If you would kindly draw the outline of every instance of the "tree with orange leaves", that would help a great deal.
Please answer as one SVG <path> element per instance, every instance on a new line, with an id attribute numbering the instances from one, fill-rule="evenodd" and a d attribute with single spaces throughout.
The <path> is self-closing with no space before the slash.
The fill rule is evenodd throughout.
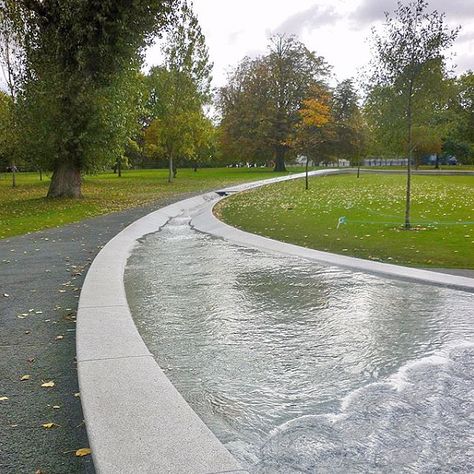
<path id="1" fill-rule="evenodd" d="M 310 157 L 315 157 L 320 150 L 321 145 L 333 137 L 331 106 L 331 95 L 327 88 L 321 85 L 313 85 L 307 98 L 302 101 L 302 106 L 299 112 L 300 120 L 296 128 L 296 132 L 293 145 L 300 154 L 306 156 L 306 172 L 305 189 L 309 189 L 308 173 L 308 169 Z"/>

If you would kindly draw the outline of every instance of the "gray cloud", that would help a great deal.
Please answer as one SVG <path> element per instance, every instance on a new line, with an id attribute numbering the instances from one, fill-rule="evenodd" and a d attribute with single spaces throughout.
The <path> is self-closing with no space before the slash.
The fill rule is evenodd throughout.
<path id="1" fill-rule="evenodd" d="M 313 6 L 303 11 L 297 13 L 289 17 L 275 29 L 274 33 L 282 33 L 299 35 L 308 29 L 310 31 L 322 26 L 333 23 L 343 17 L 335 11 L 333 7 L 325 7 L 318 5 L 313 5 Z"/>
<path id="2" fill-rule="evenodd" d="M 228 44 L 233 44 L 241 37 L 244 32 L 244 30 L 239 30 L 233 32 L 228 35 L 228 39 L 227 40 Z"/>
<path id="3" fill-rule="evenodd" d="M 397 7 L 397 0 L 364 0 L 361 4 L 350 16 L 353 21 L 361 27 L 365 27 L 366 25 L 385 18 L 384 12 L 388 11 L 390 13 L 394 11 Z M 429 11 L 437 10 L 440 12 L 445 12 L 448 21 L 452 19 L 457 20 L 461 19 L 465 20 L 470 18 L 474 19 L 474 1 L 472 0 L 442 0 L 428 0 L 429 5 L 428 8 Z M 408 3 L 406 1 L 402 3 Z"/>
<path id="4" fill-rule="evenodd" d="M 457 43 L 460 44 L 465 43 L 469 43 L 472 41 L 474 41 L 474 31 L 464 32 L 462 29 L 457 39 Z"/>
<path id="5" fill-rule="evenodd" d="M 454 58 L 454 62 L 456 65 L 456 70 L 455 70 L 457 74 L 461 74 L 469 70 L 474 72 L 474 54 L 470 54 L 472 55 L 465 55 L 458 57 Z"/>

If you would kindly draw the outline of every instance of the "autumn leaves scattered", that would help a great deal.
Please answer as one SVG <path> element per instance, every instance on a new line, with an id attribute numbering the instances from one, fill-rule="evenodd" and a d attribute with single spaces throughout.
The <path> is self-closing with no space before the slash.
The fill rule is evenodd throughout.
<path id="1" fill-rule="evenodd" d="M 47 421 L 49 422 L 42 423 L 41 426 L 44 430 L 55 430 L 62 427 L 59 424 L 51 421 Z M 81 448 L 74 451 L 76 457 L 83 457 L 91 454 L 90 448 Z M 53 389 L 56 385 L 53 380 L 44 381 L 41 381 L 40 387 L 46 389 Z M 32 379 L 31 375 L 25 374 L 20 377 L 20 381 L 24 382 L 31 381 Z M 7 403 L 10 399 L 10 397 L 4 396 L 0 396 L 0 402 Z M 56 411 L 61 409 L 61 405 L 48 405 L 51 409 Z M 77 392 L 72 395 L 76 398 L 80 398 L 80 394 L 81 393 Z M 43 472 L 39 470 L 35 472 Z M 16 424 L 11 426 L 17 426 Z"/>

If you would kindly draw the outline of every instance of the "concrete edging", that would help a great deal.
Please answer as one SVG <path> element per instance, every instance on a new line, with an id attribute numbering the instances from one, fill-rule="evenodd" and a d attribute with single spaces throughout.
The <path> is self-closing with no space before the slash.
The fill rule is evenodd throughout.
<path id="1" fill-rule="evenodd" d="M 245 246 L 312 259 L 320 262 L 401 279 L 450 287 L 474 292 L 474 279 L 374 262 L 312 250 L 250 234 L 231 227 L 218 220 L 212 213 L 213 206 L 228 194 L 243 191 L 260 186 L 303 177 L 303 173 L 240 185 L 184 200 L 156 211 L 136 221 L 111 240 L 96 257 L 86 277 L 80 296 L 77 323 L 77 351 L 78 375 L 83 409 L 95 466 L 98 473 L 201 473 L 246 472 L 194 412 L 169 381 L 148 350 L 135 327 L 126 298 L 123 278 L 127 260 L 138 240 L 145 235 L 156 232 L 171 218 L 184 215 L 190 216 L 192 225 L 197 229 Z M 312 176 L 323 176 L 353 171 L 332 169 L 310 172 Z"/>

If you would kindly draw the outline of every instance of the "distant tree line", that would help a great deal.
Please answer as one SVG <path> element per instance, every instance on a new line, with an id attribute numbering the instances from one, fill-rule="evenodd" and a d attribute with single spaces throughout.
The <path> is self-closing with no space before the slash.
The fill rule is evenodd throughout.
<path id="1" fill-rule="evenodd" d="M 348 78 L 331 87 L 331 68 L 324 59 L 293 36 L 275 35 L 270 40 L 265 55 L 243 59 L 228 76 L 227 84 L 216 91 L 211 90 L 212 65 L 204 37 L 189 0 L 136 1 L 114 0 L 0 0 L 0 55 L 8 89 L 0 94 L 0 167 L 25 168 L 53 174 L 48 195 L 52 197 L 80 197 L 82 174 L 113 168 L 119 177 L 126 168 L 155 163 L 168 168 L 170 183 L 177 175 L 179 165 L 196 167 L 240 163 L 266 164 L 281 172 L 300 155 L 314 162 L 332 162 L 344 158 L 357 165 L 365 157 L 410 157 L 407 184 L 407 207 L 409 202 L 410 170 L 426 155 L 453 155 L 462 163 L 474 163 L 474 78 L 472 70 L 456 77 L 447 67 L 446 52 L 458 34 L 446 27 L 443 14 L 429 11 L 425 0 L 416 0 L 400 5 L 373 37 L 374 56 L 365 80 Z M 162 46 L 162 62 L 144 73 L 144 51 L 158 37 Z M 209 110 L 216 110 L 219 115 L 211 120 Z"/>

